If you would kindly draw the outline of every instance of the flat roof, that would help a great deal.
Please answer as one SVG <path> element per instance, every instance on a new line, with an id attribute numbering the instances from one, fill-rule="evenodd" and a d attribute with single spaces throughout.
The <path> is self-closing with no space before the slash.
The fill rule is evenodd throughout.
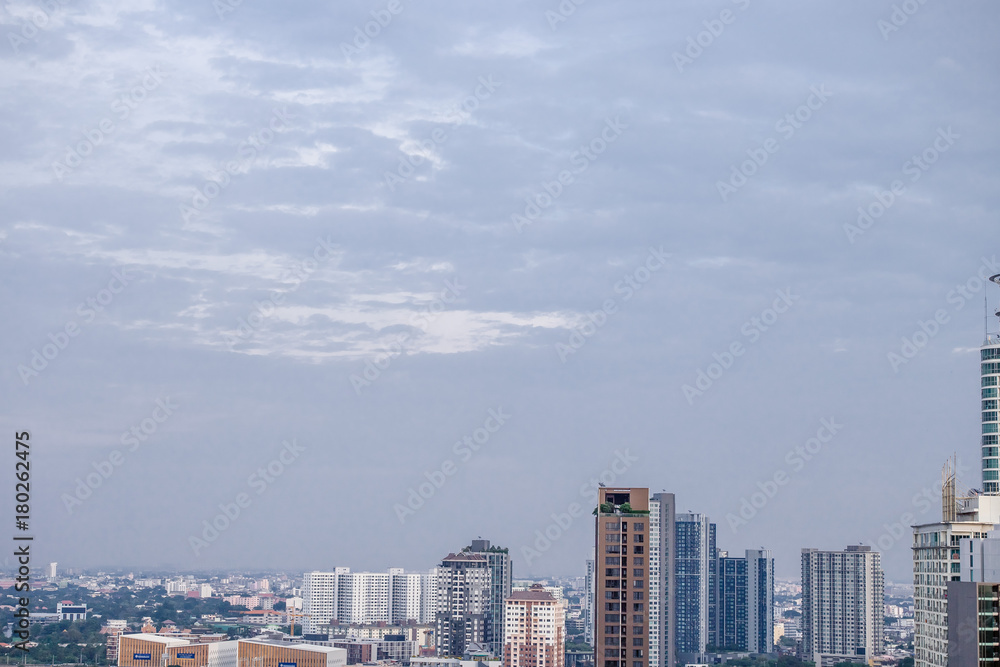
<path id="1" fill-rule="evenodd" d="M 129 638 L 156 643 L 160 643 L 169 646 L 186 646 L 191 644 L 187 639 L 171 638 L 149 634 L 123 634 L 122 638 Z"/>
<path id="2" fill-rule="evenodd" d="M 297 650 L 303 650 L 320 653 L 328 653 L 336 651 L 346 651 L 346 649 L 333 647 L 319 646 L 310 644 L 290 643 L 274 641 L 247 639 L 242 639 L 239 641 L 255 644 Z"/>

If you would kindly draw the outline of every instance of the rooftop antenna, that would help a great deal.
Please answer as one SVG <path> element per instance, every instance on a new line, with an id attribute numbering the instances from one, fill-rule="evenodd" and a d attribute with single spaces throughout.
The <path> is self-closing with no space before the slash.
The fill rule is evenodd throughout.
<path id="1" fill-rule="evenodd" d="M 1000 286 L 1000 274 L 995 274 L 988 279 L 999 286 Z M 1000 304 L 998 304 L 998 307 L 995 314 L 999 320 L 1000 318 Z M 1000 326 L 998 326 L 998 330 L 997 337 L 999 343 L 1000 341 Z M 989 336 L 987 333 L 987 340 L 989 343 Z"/>

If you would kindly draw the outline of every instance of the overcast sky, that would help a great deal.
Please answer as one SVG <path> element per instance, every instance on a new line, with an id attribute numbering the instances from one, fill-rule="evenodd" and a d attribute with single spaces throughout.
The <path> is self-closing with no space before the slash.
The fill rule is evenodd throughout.
<path id="1" fill-rule="evenodd" d="M 716 521 L 722 549 L 773 548 L 779 576 L 798 577 L 800 548 L 881 542 L 888 580 L 910 581 L 910 523 L 938 521 L 940 466 L 957 453 L 965 487 L 980 487 L 978 347 L 983 340 L 985 295 L 995 306 L 1000 290 L 978 278 L 997 273 L 999 8 L 994 2 L 735 1 L 338 2 L 11 0 L 0 11 L 0 249 L 5 325 L 2 330 L 2 422 L 6 432 L 31 431 L 32 517 L 36 564 L 195 568 L 428 569 L 478 535 L 512 549 L 515 576 L 582 573 L 593 542 L 593 480 L 674 492 L 680 511 L 704 512 Z"/>

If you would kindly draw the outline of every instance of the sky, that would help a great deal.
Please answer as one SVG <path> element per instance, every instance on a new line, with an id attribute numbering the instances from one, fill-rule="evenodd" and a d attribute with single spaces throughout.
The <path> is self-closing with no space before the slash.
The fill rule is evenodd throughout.
<path id="1" fill-rule="evenodd" d="M 721 549 L 773 548 L 778 576 L 798 577 L 800 549 L 870 544 L 882 552 L 887 581 L 911 582 L 909 525 L 939 520 L 941 467 L 955 455 L 962 488 L 979 487 L 979 358 L 986 297 L 994 310 L 1000 290 L 982 279 L 997 273 L 999 6 L 989 1 L 676 2 L 571 0 L 480 2 L 389 0 L 328 2 L 11 0 L 0 11 L 0 284 L 6 323 L 0 332 L 0 417 L 10 445 L 4 466 L 14 469 L 15 433 L 30 434 L 30 525 L 36 566 L 165 568 L 428 569 L 478 536 L 511 549 L 515 577 L 583 574 L 592 544 L 596 484 L 673 492 L 678 510 L 705 513 L 717 524 Z"/>

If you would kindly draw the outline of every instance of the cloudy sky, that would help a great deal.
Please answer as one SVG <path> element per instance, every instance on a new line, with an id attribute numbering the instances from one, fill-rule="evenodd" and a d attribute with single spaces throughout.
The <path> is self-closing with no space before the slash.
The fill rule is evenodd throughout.
<path id="1" fill-rule="evenodd" d="M 678 510 L 707 513 L 718 524 L 721 549 L 774 548 L 779 576 L 796 577 L 800 548 L 880 544 L 889 580 L 910 581 L 909 523 L 938 520 L 940 466 L 957 453 L 965 487 L 980 486 L 978 347 L 983 340 L 985 295 L 995 306 L 1000 290 L 979 278 L 997 273 L 999 9 L 994 2 L 766 2 L 762 0 L 527 2 L 174 0 L 9 0 L 0 13 L 0 251 L 5 322 L 2 332 L 2 423 L 8 434 L 30 430 L 35 561 L 77 566 L 424 569 L 479 535 L 512 549 L 516 575 L 582 574 L 592 539 L 593 484 L 644 486 L 677 494 Z"/>

